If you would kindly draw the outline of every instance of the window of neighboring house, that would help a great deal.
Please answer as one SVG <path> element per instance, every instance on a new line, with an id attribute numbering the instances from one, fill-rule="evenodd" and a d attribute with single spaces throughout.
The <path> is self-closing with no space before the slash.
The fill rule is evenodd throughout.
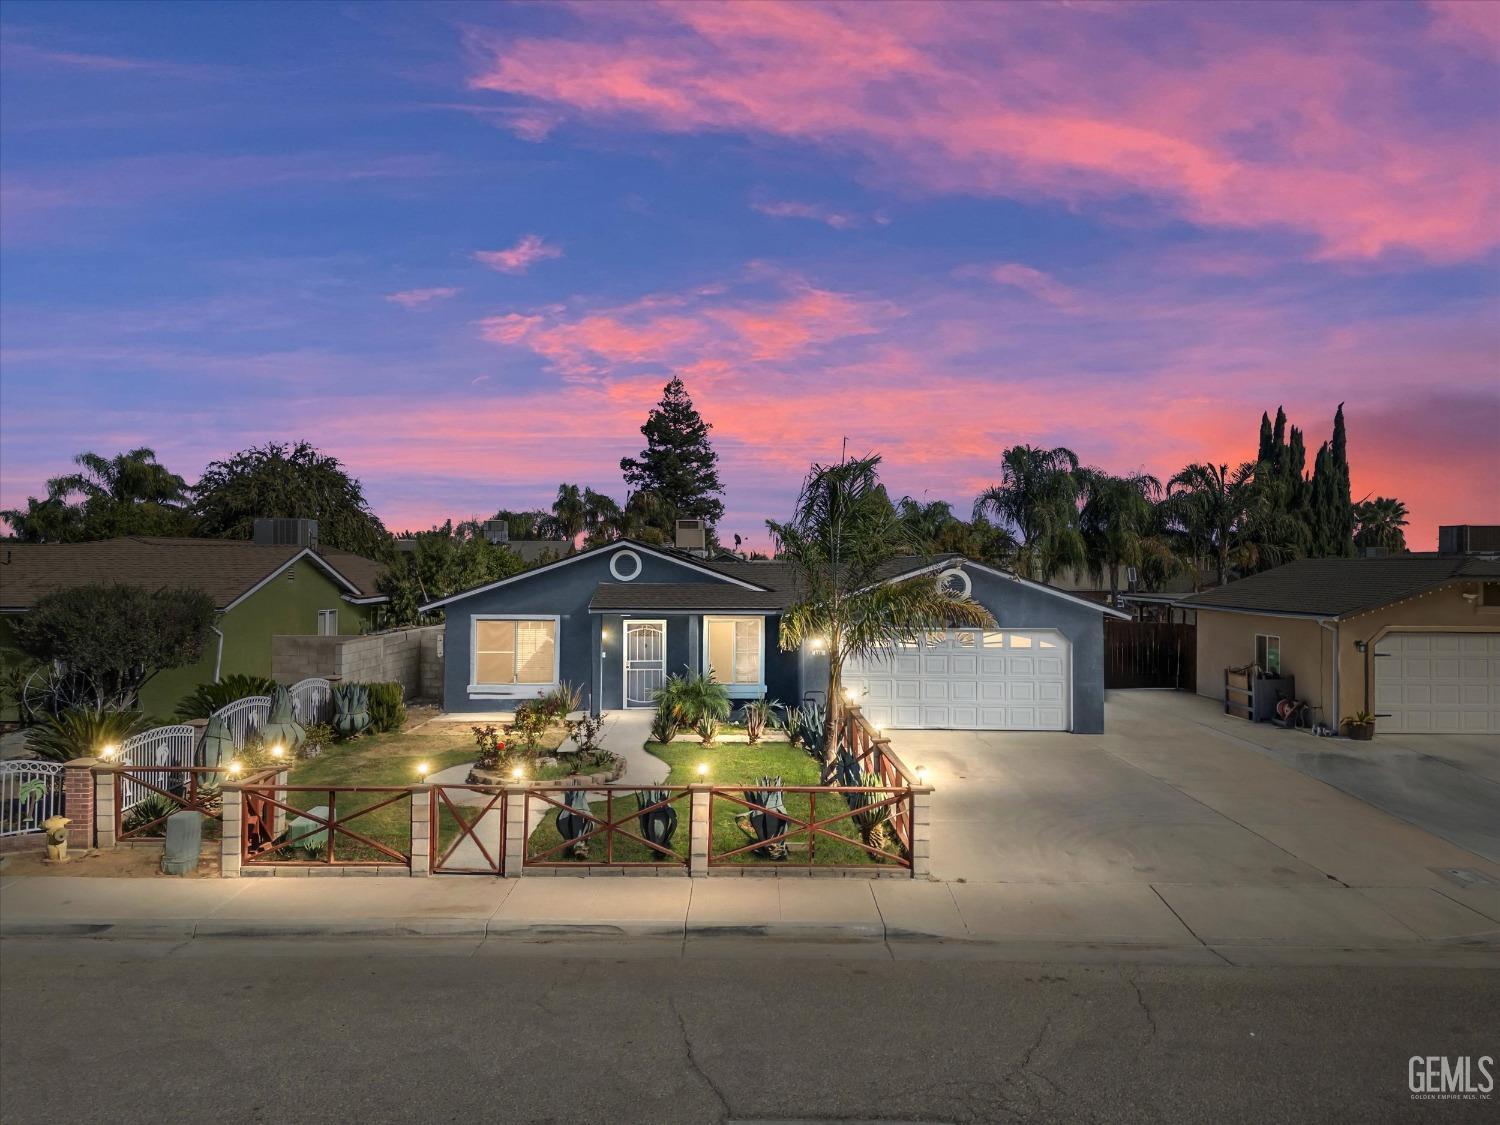
<path id="1" fill-rule="evenodd" d="M 477 686 L 549 686 L 557 682 L 557 619 L 491 618 L 475 618 L 473 624 L 474 641 L 473 646 L 472 683 Z"/>
<path id="2" fill-rule="evenodd" d="M 1487 608 L 1500 608 L 1500 582 L 1486 582 L 1482 584 L 1480 605 Z"/>
<path id="3" fill-rule="evenodd" d="M 1255 640 L 1256 647 L 1255 662 L 1263 671 L 1266 676 L 1276 677 L 1281 675 L 1280 654 L 1280 638 L 1276 635 L 1257 634 Z"/>
<path id="4" fill-rule="evenodd" d="M 706 667 L 720 682 L 730 686 L 759 688 L 764 685 L 763 662 L 764 619 L 759 617 L 705 617 L 706 643 L 705 647 Z"/>
<path id="5" fill-rule="evenodd" d="M 338 613 L 337 609 L 318 610 L 318 634 L 324 636 L 338 636 Z"/>

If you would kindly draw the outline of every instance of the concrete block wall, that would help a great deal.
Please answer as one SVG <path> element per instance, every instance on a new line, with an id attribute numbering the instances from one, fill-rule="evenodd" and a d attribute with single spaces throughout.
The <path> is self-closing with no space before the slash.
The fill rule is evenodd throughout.
<path id="1" fill-rule="evenodd" d="M 273 638 L 272 674 L 276 681 L 289 684 L 310 676 L 357 682 L 401 682 L 408 700 L 440 698 L 442 677 L 441 648 L 442 626 L 433 625 L 355 636 L 277 636 Z"/>

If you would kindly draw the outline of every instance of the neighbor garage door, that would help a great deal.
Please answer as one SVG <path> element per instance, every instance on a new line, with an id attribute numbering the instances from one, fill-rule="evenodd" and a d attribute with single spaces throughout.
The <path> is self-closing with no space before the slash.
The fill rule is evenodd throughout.
<path id="1" fill-rule="evenodd" d="M 1500 733 L 1500 633 L 1392 633 L 1377 643 L 1373 659 L 1374 703 L 1378 733 Z"/>
<path id="2" fill-rule="evenodd" d="M 1053 631 L 952 630 L 928 633 L 868 661 L 854 663 L 845 669 L 845 686 L 853 690 L 872 724 L 888 729 L 1067 730 L 1070 713 L 1071 648 L 1065 638 Z"/>

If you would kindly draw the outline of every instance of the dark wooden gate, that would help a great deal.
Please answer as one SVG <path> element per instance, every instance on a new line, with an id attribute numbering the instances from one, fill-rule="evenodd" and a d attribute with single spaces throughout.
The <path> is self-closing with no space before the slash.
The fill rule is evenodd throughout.
<path id="1" fill-rule="evenodd" d="M 1188 691 L 1196 691 L 1196 653 L 1195 624 L 1130 621 L 1108 618 L 1105 622 L 1105 684 L 1107 688 L 1172 688 Z"/>

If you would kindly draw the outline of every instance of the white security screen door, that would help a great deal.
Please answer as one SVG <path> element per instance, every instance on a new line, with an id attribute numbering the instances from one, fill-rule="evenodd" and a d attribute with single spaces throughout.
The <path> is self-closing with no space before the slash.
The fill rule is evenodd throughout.
<path id="1" fill-rule="evenodd" d="M 654 707 L 654 693 L 663 686 L 666 678 L 666 623 L 662 621 L 630 620 L 624 624 L 624 707 L 629 708 Z"/>

